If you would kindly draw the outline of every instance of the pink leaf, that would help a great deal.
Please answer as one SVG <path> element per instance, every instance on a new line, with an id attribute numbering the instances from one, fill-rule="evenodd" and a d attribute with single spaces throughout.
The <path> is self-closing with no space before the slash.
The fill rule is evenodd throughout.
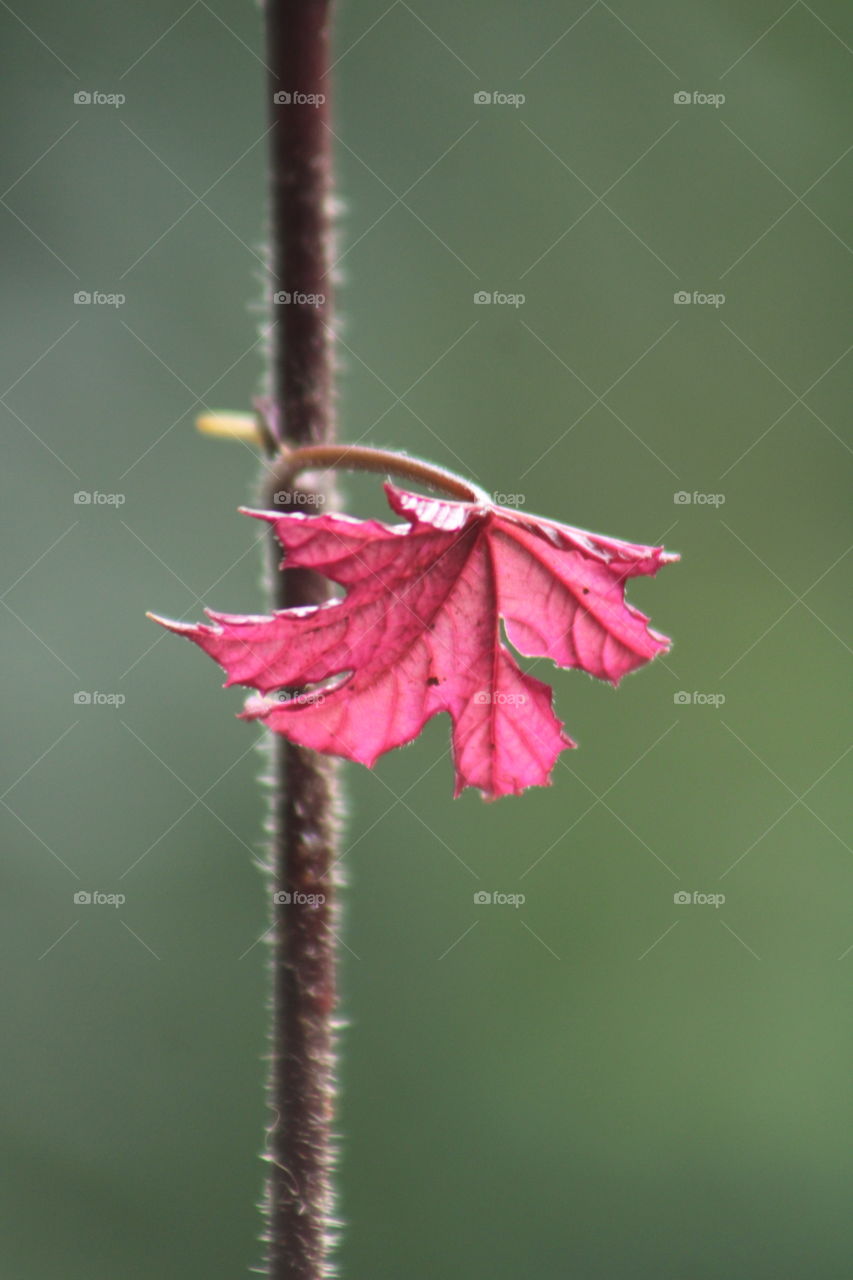
<path id="1" fill-rule="evenodd" d="M 508 640 L 522 655 L 548 657 L 559 666 L 580 668 L 615 685 L 627 673 L 669 649 L 669 640 L 648 628 L 646 617 L 624 601 L 624 582 L 630 576 L 651 574 L 678 557 L 657 548 L 628 544 L 497 506 L 421 496 L 385 485 L 390 507 L 407 522 L 398 526 L 335 515 L 247 513 L 272 524 L 285 552 L 285 568 L 312 568 L 345 588 L 346 596 L 318 607 L 294 608 L 256 617 L 209 612 L 211 626 L 157 621 L 194 641 L 226 670 L 228 683 L 253 687 L 242 716 L 260 720 L 295 743 L 373 766 L 379 755 L 415 738 L 429 718 L 444 711 L 451 717 L 457 795 L 469 785 L 494 798 L 546 783 L 559 753 L 574 745 L 553 713 L 551 688 L 520 670 L 499 636 L 502 618 Z"/>

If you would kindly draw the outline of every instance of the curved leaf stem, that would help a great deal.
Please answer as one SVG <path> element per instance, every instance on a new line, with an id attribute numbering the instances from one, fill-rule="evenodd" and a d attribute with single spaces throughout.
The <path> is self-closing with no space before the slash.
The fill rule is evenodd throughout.
<path id="1" fill-rule="evenodd" d="M 438 490 L 456 500 L 480 504 L 491 502 L 490 496 L 477 485 L 446 469 L 408 455 L 365 446 L 331 445 L 306 445 L 295 449 L 284 448 L 279 452 L 278 464 L 273 470 L 274 481 L 282 488 L 289 488 L 297 474 L 304 471 L 325 469 L 366 471 L 392 475 Z"/>

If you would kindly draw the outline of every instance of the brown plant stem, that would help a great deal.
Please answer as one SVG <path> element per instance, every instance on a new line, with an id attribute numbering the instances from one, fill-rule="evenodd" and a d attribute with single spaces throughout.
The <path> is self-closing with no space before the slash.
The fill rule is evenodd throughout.
<path id="1" fill-rule="evenodd" d="M 344 445 L 311 445 L 295 449 L 284 448 L 277 458 L 273 475 L 281 489 L 289 488 L 295 476 L 303 471 L 326 469 L 354 470 L 396 475 L 408 481 L 431 487 L 459 501 L 482 503 L 491 501 L 489 495 L 475 484 L 446 469 L 411 456 L 366 446 Z"/>
<path id="2" fill-rule="evenodd" d="M 275 890 L 271 933 L 272 993 L 271 1063 L 268 1096 L 271 1114 L 267 1152 L 270 1167 L 266 1203 L 266 1274 L 270 1280 L 317 1280 L 330 1275 L 329 1253 L 334 1225 L 331 1177 L 335 1054 L 333 1017 L 336 1003 L 334 870 L 337 848 L 337 793 L 334 761 L 276 737 L 273 743 L 273 777 L 271 869 Z M 283 442 L 292 447 L 331 442 L 334 436 L 330 210 L 332 185 L 327 81 L 331 10 L 329 0 L 266 0 L 265 13 L 270 123 L 270 294 L 325 296 L 320 305 L 273 301 L 270 356 L 272 399 L 277 410 Z M 328 593 L 325 580 L 304 570 L 278 572 L 276 551 L 270 591 L 274 608 L 321 603 Z M 319 906 L 300 905 L 312 896 L 319 897 Z"/>

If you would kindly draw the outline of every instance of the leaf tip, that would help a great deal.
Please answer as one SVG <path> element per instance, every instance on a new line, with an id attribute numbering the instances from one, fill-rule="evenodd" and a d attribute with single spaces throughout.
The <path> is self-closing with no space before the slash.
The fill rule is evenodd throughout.
<path id="1" fill-rule="evenodd" d="M 145 616 L 164 628 L 176 634 L 193 636 L 197 632 L 197 628 L 195 624 L 188 624 L 162 617 L 148 610 Z"/>
<path id="2" fill-rule="evenodd" d="M 164 627 L 171 629 L 182 624 L 180 624 L 168 619 L 162 617 L 151 611 L 146 611 L 145 617 Z"/>
<path id="3" fill-rule="evenodd" d="M 280 518 L 278 513 L 244 506 L 240 506 L 237 511 L 241 514 L 270 523 L 274 523 Z"/>
<path id="4" fill-rule="evenodd" d="M 259 445 L 262 441 L 257 421 L 253 415 L 231 412 L 211 412 L 198 416 L 195 421 L 196 429 L 202 434 L 219 438 L 234 439 Z"/>

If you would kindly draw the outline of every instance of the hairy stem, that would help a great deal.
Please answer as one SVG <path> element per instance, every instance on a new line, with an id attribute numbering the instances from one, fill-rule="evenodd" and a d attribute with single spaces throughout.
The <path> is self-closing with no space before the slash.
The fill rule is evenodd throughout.
<path id="1" fill-rule="evenodd" d="M 271 1280 L 319 1280 L 330 1275 L 329 1253 L 334 1222 L 331 1178 L 334 1093 L 335 926 L 334 871 L 337 843 L 335 762 L 278 737 L 274 738 L 271 867 L 276 888 L 271 935 L 273 981 L 268 1145 L 269 1173 L 266 1209 L 267 1277 Z M 272 302 L 271 385 L 284 444 L 293 447 L 330 442 L 334 438 L 331 304 L 331 136 L 327 127 L 330 0 L 265 0 L 271 155 L 270 294 L 325 296 L 321 305 Z M 278 572 L 276 551 L 270 591 L 274 608 L 320 603 L 327 594 L 326 580 L 304 570 Z"/>

